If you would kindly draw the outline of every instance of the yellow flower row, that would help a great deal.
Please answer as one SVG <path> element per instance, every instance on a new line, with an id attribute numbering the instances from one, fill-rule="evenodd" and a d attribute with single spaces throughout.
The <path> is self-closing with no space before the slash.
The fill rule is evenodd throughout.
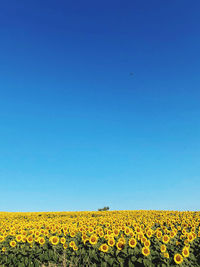
<path id="1" fill-rule="evenodd" d="M 12 248 L 24 243 L 32 246 L 36 243 L 42 246 L 48 243 L 54 246 L 62 245 L 63 249 L 71 248 L 76 252 L 81 244 L 94 246 L 98 244 L 98 249 L 102 252 L 106 253 L 115 248 L 120 251 L 127 247 L 133 249 L 138 246 L 141 248 L 141 253 L 146 257 L 150 256 L 152 243 L 161 243 L 160 252 L 167 259 L 171 258 L 168 248 L 171 244 L 176 244 L 179 253 L 174 254 L 173 259 L 176 264 L 182 263 L 185 258 L 189 258 L 190 252 L 190 245 L 200 238 L 200 212 L 194 212 L 160 211 L 108 211 L 106 212 L 73 212 L 15 213 L 0 213 L 0 244 L 2 252 L 6 252 L 6 243 Z"/>

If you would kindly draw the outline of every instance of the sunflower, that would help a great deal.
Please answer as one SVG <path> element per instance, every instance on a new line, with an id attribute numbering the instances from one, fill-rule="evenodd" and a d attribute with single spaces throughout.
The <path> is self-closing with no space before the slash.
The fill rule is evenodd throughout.
<path id="1" fill-rule="evenodd" d="M 136 227 L 135 231 L 139 234 L 141 230 L 139 227 Z"/>
<path id="2" fill-rule="evenodd" d="M 109 238 L 108 241 L 108 245 L 112 247 L 115 245 L 115 239 L 113 238 Z"/>
<path id="3" fill-rule="evenodd" d="M 39 243 L 40 245 L 44 245 L 45 244 L 45 240 L 44 237 L 40 237 L 39 239 Z"/>
<path id="4" fill-rule="evenodd" d="M 181 264 L 183 262 L 183 258 L 182 255 L 178 254 L 175 254 L 174 256 L 174 260 L 176 264 Z"/>
<path id="5" fill-rule="evenodd" d="M 111 235 L 112 233 L 111 229 L 110 231 L 109 229 L 107 232 L 108 235 Z"/>
<path id="6" fill-rule="evenodd" d="M 144 242 L 144 246 L 146 247 L 150 247 L 151 242 L 149 241 L 151 240 L 148 240 Z"/>
<path id="7" fill-rule="evenodd" d="M 161 245 L 160 249 L 162 253 L 166 252 L 166 246 L 165 245 Z"/>
<path id="8" fill-rule="evenodd" d="M 141 240 L 144 236 L 144 234 L 142 232 L 138 234 L 138 240 Z"/>
<path id="9" fill-rule="evenodd" d="M 170 237 L 172 238 L 177 234 L 173 231 L 171 232 L 170 233 Z"/>
<path id="10" fill-rule="evenodd" d="M 45 230 L 44 233 L 45 236 L 48 236 L 49 235 L 49 231 L 47 230 Z"/>
<path id="11" fill-rule="evenodd" d="M 196 233 L 192 232 L 193 236 L 193 239 L 196 239 L 197 236 Z"/>
<path id="12" fill-rule="evenodd" d="M 122 250 L 123 249 L 125 245 L 124 246 L 124 242 L 120 241 L 119 240 L 116 244 L 116 246 L 118 250 Z"/>
<path id="13" fill-rule="evenodd" d="M 104 235 L 104 237 L 107 241 L 109 238 L 109 237 L 106 233 L 106 235 Z"/>
<path id="14" fill-rule="evenodd" d="M 109 246 L 105 243 L 101 245 L 99 249 L 99 250 L 103 252 L 107 252 L 109 247 L 107 247 Z"/>
<path id="15" fill-rule="evenodd" d="M 129 245 L 132 249 L 133 248 L 136 246 L 137 242 L 135 238 L 131 238 L 130 240 L 129 238 Z"/>
<path id="16" fill-rule="evenodd" d="M 86 240 L 88 238 L 86 234 L 82 234 L 82 238 L 81 236 L 82 241 Z"/>
<path id="17" fill-rule="evenodd" d="M 33 236 L 32 235 L 28 235 L 30 236 L 26 236 L 28 237 L 26 238 L 28 243 L 32 243 L 34 240 Z"/>
<path id="18" fill-rule="evenodd" d="M 75 246 L 73 246 L 73 250 L 76 251 L 78 250 L 78 248 L 75 244 Z"/>
<path id="19" fill-rule="evenodd" d="M 40 235 L 40 232 L 38 231 L 36 231 L 35 234 L 36 237 Z"/>
<path id="20" fill-rule="evenodd" d="M 169 258 L 169 253 L 167 252 L 165 252 L 164 255 L 165 258 Z"/>
<path id="21" fill-rule="evenodd" d="M 51 244 L 56 245 L 59 243 L 59 237 L 55 236 L 51 236 L 50 240 Z"/>
<path id="22" fill-rule="evenodd" d="M 188 241 L 191 242 L 192 242 L 194 238 L 191 232 L 190 234 L 189 232 L 188 237 Z"/>
<path id="23" fill-rule="evenodd" d="M 93 227 L 89 227 L 88 231 L 90 234 L 94 232 L 94 228 Z"/>
<path id="24" fill-rule="evenodd" d="M 52 228 L 51 231 L 52 234 L 54 234 L 58 231 L 54 228 Z"/>
<path id="25" fill-rule="evenodd" d="M 119 230 L 118 229 L 114 229 L 113 233 L 115 237 L 116 235 L 116 238 L 119 234 Z"/>
<path id="26" fill-rule="evenodd" d="M 71 233 L 70 231 L 70 236 L 73 237 L 75 237 L 76 234 L 73 230 Z"/>
<path id="27" fill-rule="evenodd" d="M 121 237 L 117 240 L 123 242 L 125 245 L 126 243 L 126 239 L 123 237 Z"/>
<path id="28" fill-rule="evenodd" d="M 2 250 L 2 252 L 6 252 L 6 247 L 3 247 Z"/>
<path id="29" fill-rule="evenodd" d="M 151 237 L 153 233 L 152 234 L 152 230 L 148 230 L 146 234 L 149 239 Z"/>
<path id="30" fill-rule="evenodd" d="M 89 240 L 90 244 L 95 245 L 97 243 L 98 239 L 98 237 L 94 234 L 90 236 Z"/>
<path id="31" fill-rule="evenodd" d="M 22 231 L 22 235 L 26 236 L 27 232 L 26 234 L 26 231 Z"/>
<path id="32" fill-rule="evenodd" d="M 100 237 L 102 238 L 104 235 L 103 231 L 100 231 L 99 234 Z"/>
<path id="33" fill-rule="evenodd" d="M 63 244 L 66 242 L 66 238 L 65 237 L 61 237 L 60 239 L 60 243 Z"/>
<path id="34" fill-rule="evenodd" d="M 61 235 L 62 234 L 62 230 L 58 230 L 58 235 Z"/>
<path id="35" fill-rule="evenodd" d="M 183 258 L 184 257 L 189 257 L 189 248 L 188 247 L 184 247 L 182 251 Z"/>
<path id="36" fill-rule="evenodd" d="M 65 243 L 64 245 L 63 243 L 63 248 L 66 249 L 67 249 L 68 245 Z"/>
<path id="37" fill-rule="evenodd" d="M 17 235 L 16 238 L 17 243 L 18 242 L 22 241 L 22 235 Z"/>
<path id="38" fill-rule="evenodd" d="M 10 243 L 9 243 L 11 247 L 15 247 L 16 246 L 16 242 L 13 240 L 14 241 L 10 241 Z"/>
<path id="39" fill-rule="evenodd" d="M 147 238 L 146 237 L 142 237 L 141 240 L 142 244 L 143 243 L 147 241 Z"/>
<path id="40" fill-rule="evenodd" d="M 170 240 L 170 237 L 168 235 L 164 235 L 162 239 L 163 243 L 167 244 Z"/>
<path id="41" fill-rule="evenodd" d="M 124 231 L 126 235 L 129 235 L 130 233 L 130 228 L 128 227 L 126 227 Z"/>
<path id="42" fill-rule="evenodd" d="M 75 242 L 73 241 L 72 240 L 69 244 L 69 245 L 72 249 L 75 245 L 76 246 Z"/>
<path id="43" fill-rule="evenodd" d="M 5 237 L 4 236 L 0 236 L 0 243 L 4 241 L 5 239 Z"/>
<path id="44" fill-rule="evenodd" d="M 25 243 L 27 241 L 27 237 L 23 236 L 22 238 L 22 242 Z"/>
<path id="45" fill-rule="evenodd" d="M 150 249 L 147 247 L 143 247 L 142 249 L 142 253 L 144 256 L 148 256 L 150 253 Z"/>
<path id="46" fill-rule="evenodd" d="M 161 231 L 157 231 L 156 236 L 159 240 L 162 236 L 162 232 Z"/>
<path id="47" fill-rule="evenodd" d="M 131 231 L 130 234 L 131 237 L 135 237 L 135 235 L 133 231 Z"/>

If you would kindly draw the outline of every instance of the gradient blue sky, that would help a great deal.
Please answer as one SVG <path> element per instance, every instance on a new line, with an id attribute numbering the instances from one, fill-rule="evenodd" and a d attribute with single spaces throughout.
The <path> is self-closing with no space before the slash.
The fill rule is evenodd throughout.
<path id="1" fill-rule="evenodd" d="M 147 209 L 200 210 L 200 52 L 200 1 L 168 1 L 164 0 L 112 1 L 24 1 L 1 1 L 0 6 L 0 151 L 1 211 L 57 211 L 96 210 L 106 205 L 113 209 Z"/>

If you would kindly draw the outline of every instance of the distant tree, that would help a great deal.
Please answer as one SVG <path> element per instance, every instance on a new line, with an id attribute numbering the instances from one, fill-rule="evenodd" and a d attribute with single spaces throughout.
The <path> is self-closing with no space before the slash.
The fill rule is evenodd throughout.
<path id="1" fill-rule="evenodd" d="M 109 209 L 108 205 L 107 207 L 101 208 L 97 210 L 99 211 L 108 211 Z"/>

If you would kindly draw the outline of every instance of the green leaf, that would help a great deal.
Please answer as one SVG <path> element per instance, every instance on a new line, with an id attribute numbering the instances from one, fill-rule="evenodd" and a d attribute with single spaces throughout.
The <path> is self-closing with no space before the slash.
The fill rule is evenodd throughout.
<path id="1" fill-rule="evenodd" d="M 101 267 L 107 267 L 107 263 L 103 261 L 101 261 Z"/>
<path id="2" fill-rule="evenodd" d="M 132 262 L 136 262 L 137 258 L 135 256 L 131 256 L 131 260 Z"/>
<path id="3" fill-rule="evenodd" d="M 133 255 L 134 254 L 134 250 L 130 248 L 128 248 L 127 253 L 128 251 L 128 255 Z"/>
<path id="4" fill-rule="evenodd" d="M 139 263 L 143 263 L 143 259 L 141 257 L 136 261 Z"/>
<path id="5" fill-rule="evenodd" d="M 120 257 L 117 257 L 117 259 L 120 264 L 120 265 L 124 265 L 124 261 L 126 260 Z"/>
<path id="6" fill-rule="evenodd" d="M 55 262 L 56 264 L 58 260 L 58 256 L 55 254 L 54 253 L 53 259 Z"/>
<path id="7" fill-rule="evenodd" d="M 40 265 L 38 261 L 36 260 L 34 263 L 34 267 L 40 267 Z"/>
<path id="8" fill-rule="evenodd" d="M 143 259 L 143 262 L 144 266 L 149 267 L 147 266 L 151 266 L 151 262 L 147 259 Z"/>
<path id="9" fill-rule="evenodd" d="M 34 265 L 31 259 L 30 260 L 28 264 L 28 267 L 34 267 Z"/>
<path id="10" fill-rule="evenodd" d="M 98 258 L 96 252 L 94 250 L 90 252 L 90 257 L 96 260 L 97 261 L 100 259 Z"/>
<path id="11" fill-rule="evenodd" d="M 54 254 L 54 252 L 50 249 L 48 253 L 49 255 L 49 260 L 53 260 Z"/>
<path id="12" fill-rule="evenodd" d="M 24 263 L 26 267 L 29 263 L 29 261 L 28 257 L 24 257 Z"/>
<path id="13" fill-rule="evenodd" d="M 130 258 L 128 261 L 128 267 L 134 267 L 135 266 L 133 262 L 132 262 Z"/>

